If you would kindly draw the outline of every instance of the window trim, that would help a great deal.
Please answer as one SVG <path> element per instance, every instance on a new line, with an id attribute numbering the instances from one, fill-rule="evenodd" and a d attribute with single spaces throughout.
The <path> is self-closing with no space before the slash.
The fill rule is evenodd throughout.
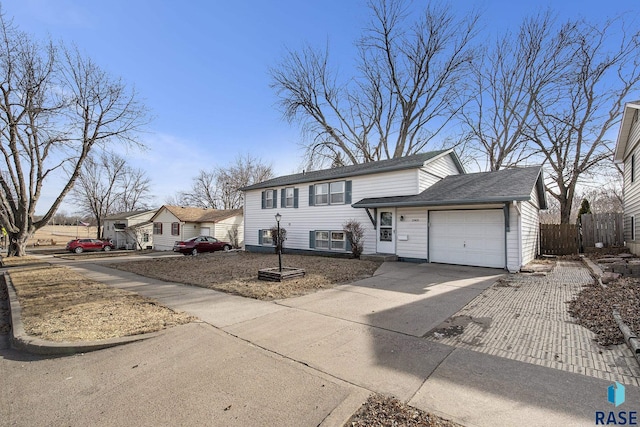
<path id="1" fill-rule="evenodd" d="M 293 208 L 295 203 L 294 199 L 295 197 L 295 191 L 294 187 L 286 187 L 284 193 L 285 193 L 284 202 L 284 207 L 287 208 Z M 289 192 L 290 190 L 290 194 L 289 196 Z"/>
<path id="2" fill-rule="evenodd" d="M 334 252 L 349 252 L 350 250 L 346 232 L 343 230 L 329 230 L 323 229 L 321 230 L 310 230 L 310 232 L 312 240 L 310 240 L 310 248 L 316 250 Z M 338 234 L 342 234 L 342 239 L 332 239 L 334 233 Z M 326 233 L 327 239 L 318 239 L 318 236 L 322 234 L 322 233 Z M 341 247 L 334 247 L 334 242 L 341 242 Z M 318 242 L 326 242 L 326 246 L 319 245 Z"/>
<path id="3" fill-rule="evenodd" d="M 273 240 L 271 234 L 271 230 L 269 229 L 263 229 L 262 232 L 262 243 L 260 243 L 264 246 L 274 246 Z"/>
<path id="4" fill-rule="evenodd" d="M 329 183 L 329 204 L 333 205 L 344 204 L 345 204 L 346 188 L 346 181 L 335 181 Z M 343 191 L 337 192 L 332 191 L 332 187 L 337 184 L 341 184 L 342 190 Z M 337 201 L 335 202 L 333 201 L 333 197 L 339 195 L 341 195 L 341 201 Z"/>
<path id="5" fill-rule="evenodd" d="M 171 235 L 174 236 L 179 236 L 180 234 L 180 223 L 178 222 L 172 222 L 171 225 Z"/>
<path id="6" fill-rule="evenodd" d="M 274 202 L 273 191 L 271 190 L 267 190 L 267 191 L 265 194 L 265 209 L 273 209 L 274 207 Z"/>
<path id="7" fill-rule="evenodd" d="M 346 233 L 343 231 L 337 231 L 335 230 L 330 232 L 330 249 L 332 250 L 336 250 L 345 251 L 346 249 Z M 333 237 L 334 233 L 337 234 L 342 234 L 342 239 L 336 240 L 335 241 Z M 342 246 L 338 248 L 334 247 L 334 242 L 340 242 Z"/>
<path id="8" fill-rule="evenodd" d="M 162 235 L 163 233 L 163 223 L 161 222 L 154 222 L 153 225 L 153 234 L 156 235 Z"/>
<path id="9" fill-rule="evenodd" d="M 315 243 L 314 245 L 316 249 L 320 249 L 329 250 L 331 249 L 331 241 L 330 236 L 331 232 L 330 231 L 322 230 L 316 230 L 315 233 Z M 326 233 L 327 237 L 325 241 L 325 239 L 318 239 L 318 234 L 323 234 L 321 233 Z M 321 242 L 325 242 L 326 240 L 326 246 L 319 246 L 318 244 L 319 240 Z"/>
<path id="10" fill-rule="evenodd" d="M 320 206 L 329 205 L 329 183 L 321 183 L 319 184 L 314 184 L 314 205 L 316 206 Z M 321 203 L 318 202 L 318 196 L 322 196 L 326 197 L 326 201 Z M 325 187 L 326 185 L 326 192 L 324 193 L 320 193 L 319 194 L 318 189 Z"/>

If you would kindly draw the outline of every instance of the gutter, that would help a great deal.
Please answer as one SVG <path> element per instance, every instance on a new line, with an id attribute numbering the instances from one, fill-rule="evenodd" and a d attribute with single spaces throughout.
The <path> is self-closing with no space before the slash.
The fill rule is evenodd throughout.
<path id="1" fill-rule="evenodd" d="M 359 204 L 360 202 L 355 203 L 351 205 L 354 208 L 394 207 L 415 207 L 444 206 L 467 205 L 476 205 L 498 203 L 510 203 L 513 201 L 526 201 L 530 200 L 530 195 L 525 196 L 511 197 L 505 201 L 505 197 L 493 198 L 474 199 L 466 200 L 453 200 L 431 201 L 411 201 L 407 202 L 397 201 L 393 202 L 367 203 Z"/>

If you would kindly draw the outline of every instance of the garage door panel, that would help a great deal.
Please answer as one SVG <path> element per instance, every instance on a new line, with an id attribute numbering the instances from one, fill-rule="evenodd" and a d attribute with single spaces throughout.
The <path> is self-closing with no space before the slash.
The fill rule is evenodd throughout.
<path id="1" fill-rule="evenodd" d="M 466 211 L 431 211 L 430 216 L 429 243 L 430 247 L 429 255 L 430 261 L 455 264 L 501 268 L 505 267 L 504 244 L 504 218 L 502 210 L 468 210 Z"/>

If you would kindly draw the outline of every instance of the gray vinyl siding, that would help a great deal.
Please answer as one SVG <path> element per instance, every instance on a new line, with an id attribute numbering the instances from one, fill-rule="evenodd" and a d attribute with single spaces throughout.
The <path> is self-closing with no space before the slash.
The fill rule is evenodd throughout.
<path id="1" fill-rule="evenodd" d="M 437 159 L 427 163 L 428 164 L 418 170 L 418 193 L 423 191 L 437 182 L 449 175 L 456 175 L 460 173 L 456 165 L 451 156 L 448 154 Z"/>
<path id="2" fill-rule="evenodd" d="M 624 217 L 624 234 L 627 245 L 634 254 L 640 254 L 640 241 L 638 241 L 638 234 L 637 219 L 640 218 L 640 151 L 638 143 L 640 139 L 640 120 L 632 125 L 631 131 L 629 135 L 629 140 L 627 144 L 627 151 L 625 155 L 623 175 L 623 195 Z M 636 217 L 636 241 L 631 241 L 631 216 Z M 635 157 L 635 179 L 633 183 L 631 180 L 631 163 L 633 154 Z"/>

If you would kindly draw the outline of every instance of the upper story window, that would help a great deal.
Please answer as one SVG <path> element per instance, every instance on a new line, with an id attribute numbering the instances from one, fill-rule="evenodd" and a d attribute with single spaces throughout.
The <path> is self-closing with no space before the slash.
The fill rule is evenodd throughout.
<path id="1" fill-rule="evenodd" d="M 174 236 L 178 236 L 180 233 L 180 224 L 177 222 L 173 222 L 171 225 L 171 234 Z"/>
<path id="2" fill-rule="evenodd" d="M 328 204 L 328 194 L 329 184 L 325 183 L 323 184 L 316 184 L 315 187 L 315 205 L 324 205 Z"/>
<path id="3" fill-rule="evenodd" d="M 164 225 L 160 222 L 154 222 L 153 225 L 153 234 L 161 235 L 162 233 L 162 225 Z"/>
<path id="4" fill-rule="evenodd" d="M 289 207 L 294 207 L 294 189 L 295 188 L 291 187 L 285 189 L 285 199 L 284 197 L 285 202 L 284 207 L 291 208 Z"/>
<path id="5" fill-rule="evenodd" d="M 266 191 L 262 191 L 262 196 L 261 194 L 262 202 L 262 209 L 272 209 L 277 207 L 277 190 L 264 190 Z"/>
<path id="6" fill-rule="evenodd" d="M 328 205 L 351 204 L 351 181 L 335 181 L 332 182 L 317 184 L 309 186 L 309 206 L 318 205 Z"/>
<path id="7" fill-rule="evenodd" d="M 344 204 L 344 199 L 345 183 L 343 180 L 338 182 L 334 182 L 330 183 L 330 204 Z"/>

